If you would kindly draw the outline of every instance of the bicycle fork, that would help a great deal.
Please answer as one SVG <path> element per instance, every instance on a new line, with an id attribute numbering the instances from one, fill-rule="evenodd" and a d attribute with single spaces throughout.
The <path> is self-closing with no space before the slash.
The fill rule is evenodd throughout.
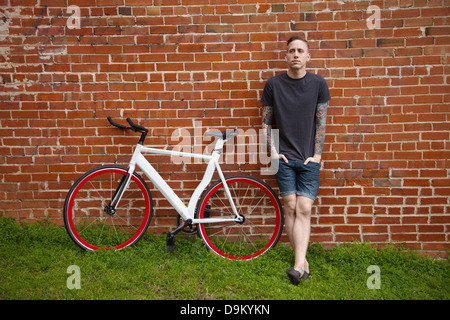
<path id="1" fill-rule="evenodd" d="M 127 175 L 123 176 L 116 189 L 109 203 L 105 206 L 104 211 L 107 214 L 113 216 L 116 212 L 116 210 L 121 199 L 130 182 L 133 171 L 129 167 Z"/>

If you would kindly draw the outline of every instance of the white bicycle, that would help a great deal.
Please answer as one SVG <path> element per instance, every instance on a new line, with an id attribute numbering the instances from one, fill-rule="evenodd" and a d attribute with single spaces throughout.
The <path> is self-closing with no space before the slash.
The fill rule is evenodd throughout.
<path id="1" fill-rule="evenodd" d="M 128 126 L 117 124 L 108 116 L 108 120 L 113 126 L 123 129 L 129 129 L 142 134 L 131 158 L 128 168 L 116 165 L 106 165 L 95 168 L 82 175 L 72 186 L 66 196 L 63 213 L 65 226 L 71 238 L 77 245 L 86 250 L 109 249 L 120 249 L 134 244 L 144 235 L 151 221 L 153 209 L 151 192 L 143 178 L 134 171 L 138 166 L 178 213 L 180 217 L 177 228 L 167 234 L 168 251 L 174 251 L 175 235 L 180 231 L 187 232 L 197 232 L 208 248 L 216 254 L 229 259 L 246 260 L 256 258 L 276 245 L 282 232 L 283 224 L 283 215 L 281 203 L 272 188 L 259 179 L 245 175 L 224 176 L 219 164 L 219 159 L 225 142 L 238 135 L 238 130 L 229 130 L 221 132 L 208 132 L 204 135 L 216 137 L 215 148 L 211 155 L 205 155 L 151 148 L 142 146 L 149 130 L 133 123 L 131 119 L 127 117 Z M 203 177 L 186 206 L 144 156 L 143 153 L 148 153 L 205 159 L 209 162 Z M 220 179 L 209 185 L 216 170 Z"/>

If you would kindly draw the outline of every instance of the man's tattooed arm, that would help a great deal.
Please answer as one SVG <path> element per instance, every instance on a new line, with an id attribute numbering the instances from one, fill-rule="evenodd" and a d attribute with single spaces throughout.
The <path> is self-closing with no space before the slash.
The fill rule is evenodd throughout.
<path id="1" fill-rule="evenodd" d="M 320 157 L 322 153 L 325 138 L 326 116 L 327 112 L 328 102 L 323 102 L 325 103 L 320 103 L 318 104 L 316 109 L 315 124 L 316 129 L 315 140 L 314 155 Z"/>
<path id="2" fill-rule="evenodd" d="M 262 113 L 262 126 L 263 132 L 266 138 L 266 142 L 267 144 L 268 150 L 272 151 L 272 147 L 273 149 L 274 147 L 272 139 L 272 132 L 273 112 L 273 108 L 270 106 L 263 106 Z"/>
<path id="3" fill-rule="evenodd" d="M 267 147 L 270 152 L 272 158 L 275 159 L 281 159 L 287 163 L 289 163 L 287 159 L 283 154 L 279 154 L 275 146 L 272 136 L 273 113 L 273 108 L 269 106 L 263 106 L 262 117 L 262 126 L 263 132 L 266 138 Z"/>

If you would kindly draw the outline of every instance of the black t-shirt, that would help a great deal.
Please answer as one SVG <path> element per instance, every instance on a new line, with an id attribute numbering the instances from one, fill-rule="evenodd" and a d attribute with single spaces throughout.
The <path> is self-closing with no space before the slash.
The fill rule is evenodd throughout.
<path id="1" fill-rule="evenodd" d="M 303 78 L 299 79 L 292 79 L 285 73 L 279 75 L 271 78 L 266 82 L 261 101 L 262 105 L 273 107 L 273 128 L 279 129 L 279 153 L 284 154 L 288 159 L 295 160 L 303 160 L 314 155 L 315 121 L 316 106 L 331 99 L 327 83 L 321 76 L 307 72 Z"/>

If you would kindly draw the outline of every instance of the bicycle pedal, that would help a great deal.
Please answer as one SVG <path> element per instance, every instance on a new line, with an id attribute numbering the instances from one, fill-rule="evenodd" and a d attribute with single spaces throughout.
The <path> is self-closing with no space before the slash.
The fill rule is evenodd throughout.
<path id="1" fill-rule="evenodd" d="M 167 252 L 174 252 L 176 239 L 175 235 L 174 235 L 169 232 L 168 231 L 167 238 Z"/>

